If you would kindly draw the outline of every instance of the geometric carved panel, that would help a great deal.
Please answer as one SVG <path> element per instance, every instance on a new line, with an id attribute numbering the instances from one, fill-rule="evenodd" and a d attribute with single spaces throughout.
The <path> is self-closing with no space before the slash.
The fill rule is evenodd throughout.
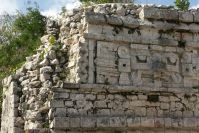
<path id="1" fill-rule="evenodd" d="M 198 66 L 199 61 L 199 57 L 196 50 L 180 51 L 178 47 L 173 47 L 154 45 L 132 44 L 122 44 L 109 42 L 97 41 L 97 55 L 95 60 L 96 74 L 96 83 L 107 84 L 112 84 L 129 85 L 140 86 L 163 87 L 191 87 L 199 85 L 199 64 Z"/>

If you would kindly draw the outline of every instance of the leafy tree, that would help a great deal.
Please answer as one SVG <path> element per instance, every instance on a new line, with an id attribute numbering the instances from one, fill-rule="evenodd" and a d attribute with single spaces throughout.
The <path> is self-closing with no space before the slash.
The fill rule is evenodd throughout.
<path id="1" fill-rule="evenodd" d="M 15 21 L 13 27 L 14 25 L 15 30 L 21 34 L 21 36 L 24 36 L 25 34 L 32 39 L 38 39 L 36 38 L 41 37 L 44 33 L 45 32 L 46 18 L 40 14 L 40 12 L 38 8 L 29 8 L 26 10 L 28 10 L 27 14 L 18 13 L 17 18 Z"/>
<path id="2" fill-rule="evenodd" d="M 177 8 L 183 11 L 187 11 L 189 8 L 190 4 L 189 0 L 176 0 L 175 4 Z"/>
<path id="3" fill-rule="evenodd" d="M 41 44 L 40 39 L 40 38 L 45 32 L 46 18 L 40 14 L 38 8 L 28 8 L 27 13 L 25 14 L 19 12 L 12 23 L 8 25 L 6 25 L 5 26 L 2 30 L 5 32 L 0 32 L 3 37 L 4 38 L 8 38 L 9 42 L 8 44 L 7 41 L 3 40 L 0 43 L 0 83 L 3 78 L 11 73 L 15 70 L 24 62 L 26 57 L 29 56 L 34 53 L 37 47 Z M 1 88 L 1 83 L 0 85 L 0 90 Z"/>

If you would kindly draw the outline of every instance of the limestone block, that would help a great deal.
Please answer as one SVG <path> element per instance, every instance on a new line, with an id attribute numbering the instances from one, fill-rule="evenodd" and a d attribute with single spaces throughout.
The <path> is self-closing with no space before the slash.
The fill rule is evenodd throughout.
<path id="1" fill-rule="evenodd" d="M 177 10 L 165 9 L 160 9 L 153 7 L 144 7 L 139 14 L 139 17 L 142 19 L 158 19 L 173 20 L 178 20 L 178 14 Z"/>
<path id="2" fill-rule="evenodd" d="M 183 111 L 183 117 L 193 117 L 193 111 Z"/>
<path id="3" fill-rule="evenodd" d="M 43 83 L 44 82 L 50 79 L 50 77 L 51 79 L 50 74 L 44 73 L 45 74 L 40 74 L 40 79 Z"/>
<path id="4" fill-rule="evenodd" d="M 126 11 L 124 7 L 124 6 L 119 4 L 118 6 L 117 4 L 117 10 L 116 11 L 117 15 L 121 16 L 125 16 Z"/>
<path id="5" fill-rule="evenodd" d="M 87 12 L 85 15 L 86 20 L 88 23 L 95 24 L 102 24 L 106 23 L 106 20 L 104 15 L 99 13 L 97 13 Z"/>
<path id="6" fill-rule="evenodd" d="M 170 71 L 179 72 L 179 68 L 178 63 L 179 65 L 179 59 L 178 55 L 177 55 L 173 53 L 167 53 L 169 54 L 165 54 L 165 55 L 167 62 L 166 61 L 167 66 L 166 66 L 168 71 Z"/>
<path id="7" fill-rule="evenodd" d="M 199 64 L 199 58 L 196 57 L 195 59 L 193 56 L 192 61 L 192 63 L 195 64 Z"/>
<path id="8" fill-rule="evenodd" d="M 131 128 L 136 127 L 140 127 L 141 123 L 140 125 L 141 121 L 141 118 L 139 117 L 127 117 L 127 126 Z"/>
<path id="9" fill-rule="evenodd" d="M 97 44 L 97 57 L 99 57 L 107 59 L 115 59 L 116 57 L 115 52 L 117 51 L 117 47 L 112 43 L 98 41 Z"/>
<path id="10" fill-rule="evenodd" d="M 165 123 L 165 127 L 170 128 L 172 123 L 171 124 L 172 120 L 171 118 L 164 118 Z"/>
<path id="11" fill-rule="evenodd" d="M 155 43 L 156 39 L 160 39 L 160 35 L 156 30 L 152 29 L 149 29 L 148 28 L 140 30 L 140 35 L 143 42 L 143 43 L 152 44 L 157 44 Z M 148 50 L 150 47 L 149 45 Z M 148 42 L 150 43 L 147 43 Z"/>
<path id="12" fill-rule="evenodd" d="M 95 128 L 97 120 L 95 117 L 81 117 L 81 127 L 90 128 Z"/>
<path id="13" fill-rule="evenodd" d="M 50 128 L 60 129 L 64 129 L 69 128 L 70 125 L 69 124 L 70 120 L 69 117 L 54 117 L 53 121 L 50 126 Z"/>
<path id="14" fill-rule="evenodd" d="M 141 117 L 141 127 L 149 127 L 147 128 L 151 127 L 154 127 L 154 119 L 153 118 Z"/>
<path id="15" fill-rule="evenodd" d="M 106 98 L 106 96 L 104 95 L 97 95 L 97 100 L 105 100 Z"/>
<path id="16" fill-rule="evenodd" d="M 98 66 L 105 67 L 109 67 L 113 68 L 117 66 L 116 61 L 117 60 L 110 60 L 102 58 L 99 58 L 95 59 L 95 65 Z"/>
<path id="17" fill-rule="evenodd" d="M 129 50 L 129 48 L 124 46 L 120 46 L 118 49 L 118 55 L 120 58 L 124 58 L 129 59 L 130 57 L 129 53 L 130 55 Z"/>
<path id="18" fill-rule="evenodd" d="M 132 49 L 137 49 L 148 50 L 148 45 L 138 44 L 131 44 L 130 47 Z"/>
<path id="19" fill-rule="evenodd" d="M 197 122 L 195 118 L 184 118 L 183 121 L 184 127 L 195 128 L 197 126 Z"/>
<path id="20" fill-rule="evenodd" d="M 132 56 L 131 59 L 131 68 L 135 70 L 149 70 L 151 68 L 149 58 L 147 56 L 143 55 L 139 55 L 135 56 Z M 140 52 L 142 52 L 141 50 Z"/>
<path id="21" fill-rule="evenodd" d="M 183 104 L 179 102 L 177 102 L 176 101 L 175 106 L 178 110 L 183 109 Z"/>
<path id="22" fill-rule="evenodd" d="M 110 71 L 107 71 L 103 73 L 107 73 L 107 76 L 106 74 L 97 74 L 96 81 L 96 83 L 111 84 L 118 84 L 118 80 L 119 74 L 116 74 L 112 75 L 112 73 L 108 73 Z"/>
<path id="23" fill-rule="evenodd" d="M 192 12 L 179 12 L 179 21 L 184 22 L 193 22 L 193 16 Z"/>
<path id="24" fill-rule="evenodd" d="M 194 38 L 193 33 L 181 33 L 183 40 L 189 41 L 193 41 Z"/>
<path id="25" fill-rule="evenodd" d="M 175 111 L 173 115 L 174 117 L 181 118 L 183 117 L 183 115 L 181 111 Z"/>
<path id="26" fill-rule="evenodd" d="M 160 107 L 162 109 L 169 109 L 170 107 L 169 103 L 167 103 L 161 102 Z"/>
<path id="27" fill-rule="evenodd" d="M 53 68 L 52 70 L 51 66 L 47 66 L 40 68 L 40 72 L 41 74 L 46 73 L 48 73 L 53 72 Z"/>
<path id="28" fill-rule="evenodd" d="M 10 129 L 9 128 L 9 133 L 20 133 L 24 133 L 24 130 L 22 128 L 14 127 L 12 132 Z M 10 131 L 11 131 L 11 132 L 10 132 Z"/>
<path id="29" fill-rule="evenodd" d="M 192 23 L 188 26 L 189 30 L 189 31 L 196 32 L 198 32 L 199 30 L 198 24 L 194 23 Z"/>
<path id="30" fill-rule="evenodd" d="M 154 127 L 160 128 L 161 127 L 165 127 L 165 125 L 164 118 L 155 118 L 154 121 Z"/>
<path id="31" fill-rule="evenodd" d="M 141 100 L 147 100 L 147 95 L 138 95 L 138 99 Z"/>
<path id="32" fill-rule="evenodd" d="M 199 11 L 197 10 L 194 14 L 194 22 L 199 22 Z"/>
<path id="33" fill-rule="evenodd" d="M 70 99 L 73 100 L 83 100 L 84 98 L 84 94 L 79 94 L 71 93 L 70 95 Z"/>
<path id="34" fill-rule="evenodd" d="M 166 46 L 165 49 L 166 52 L 176 52 L 176 50 L 177 52 L 176 47 L 172 47 Z"/>
<path id="35" fill-rule="evenodd" d="M 56 52 L 54 50 L 50 50 L 48 53 L 47 58 L 51 59 L 52 60 L 56 58 Z"/>
<path id="36" fill-rule="evenodd" d="M 54 116 L 57 117 L 66 117 L 66 108 L 56 108 Z"/>
<path id="37" fill-rule="evenodd" d="M 78 110 L 74 108 L 67 108 L 67 115 L 75 115 L 79 114 Z M 80 113 L 85 113 L 83 111 Z"/>
<path id="38" fill-rule="evenodd" d="M 30 81 L 29 79 L 25 79 L 27 80 L 23 80 L 21 83 L 22 86 L 27 86 Z"/>
<path id="39" fill-rule="evenodd" d="M 171 77 L 175 84 L 176 83 L 181 83 L 183 78 L 182 77 L 179 73 L 173 73 L 172 72 Z"/>
<path id="40" fill-rule="evenodd" d="M 107 107 L 107 103 L 104 99 L 104 101 L 95 101 L 94 106 L 100 108 L 106 108 Z"/>
<path id="41" fill-rule="evenodd" d="M 108 16 L 107 18 L 107 22 L 108 24 L 121 26 L 123 23 L 122 19 L 116 16 Z"/>
<path id="42" fill-rule="evenodd" d="M 146 108 L 144 107 L 139 107 L 135 108 L 135 116 L 142 116 L 142 117 L 146 116 Z"/>
<path id="43" fill-rule="evenodd" d="M 183 64 L 182 67 L 182 74 L 185 76 L 193 76 L 194 72 L 193 71 L 193 64 Z"/>
<path id="44" fill-rule="evenodd" d="M 135 28 L 139 26 L 139 22 L 138 19 L 137 19 L 130 17 L 122 17 L 123 25 L 130 28 Z"/>
<path id="45" fill-rule="evenodd" d="M 81 124 L 81 118 L 77 117 L 71 117 L 70 120 L 69 124 L 70 122 L 70 127 L 73 128 L 79 128 Z"/>
<path id="46" fill-rule="evenodd" d="M 28 84 L 32 87 L 36 87 L 35 88 L 40 86 L 41 82 L 42 81 L 33 81 Z"/>
<path id="47" fill-rule="evenodd" d="M 57 59 L 55 59 L 51 61 L 51 64 L 54 65 L 59 65 L 59 60 Z"/>
<path id="48" fill-rule="evenodd" d="M 76 105 L 81 108 L 83 108 L 84 106 L 84 109 L 87 104 L 88 106 L 88 101 L 82 100 L 78 100 L 77 102 L 76 100 Z"/>
<path id="49" fill-rule="evenodd" d="M 11 96 L 13 94 L 17 94 L 18 91 L 19 93 L 20 89 L 17 84 L 18 83 L 11 81 L 13 82 L 10 82 L 8 90 L 8 92 Z M 4 91 L 4 93 L 5 93 L 5 92 Z"/>
<path id="50" fill-rule="evenodd" d="M 168 129 L 167 131 L 166 129 L 164 133 L 179 133 L 179 131 L 177 130 Z"/>
<path id="51" fill-rule="evenodd" d="M 100 115 L 111 115 L 111 113 L 110 109 L 101 109 L 97 111 L 97 114 Z"/>
<path id="52" fill-rule="evenodd" d="M 114 127 L 112 128 L 117 127 L 126 127 L 126 118 L 124 117 L 111 117 L 110 120 L 110 127 Z"/>
<path id="53" fill-rule="evenodd" d="M 97 120 L 97 126 L 98 128 L 103 127 L 109 127 L 110 123 L 110 121 L 108 117 L 99 117 Z"/>
<path id="54" fill-rule="evenodd" d="M 156 109 L 154 108 L 147 108 L 147 117 L 153 117 L 157 116 L 158 113 Z"/>
<path id="55" fill-rule="evenodd" d="M 168 96 L 159 96 L 159 101 L 164 102 L 169 102 L 170 100 Z"/>
<path id="56" fill-rule="evenodd" d="M 64 103 L 66 107 L 73 107 L 74 105 L 73 101 L 65 101 L 65 103 Z"/>
<path id="57" fill-rule="evenodd" d="M 148 46 L 152 49 L 151 50 L 159 51 L 163 51 L 163 47 L 162 46 L 154 45 L 152 45 Z"/>
<path id="58" fill-rule="evenodd" d="M 64 101 L 60 100 L 52 100 L 50 103 L 50 107 L 62 108 L 66 107 L 64 105 Z"/>
<path id="59" fill-rule="evenodd" d="M 100 25 L 88 24 L 88 27 L 87 32 L 90 33 L 101 34 L 103 31 L 103 26 Z"/>
<path id="60" fill-rule="evenodd" d="M 95 79 L 94 74 L 94 48 L 96 44 L 96 41 L 94 40 L 89 40 L 89 47 L 88 45 L 89 49 L 89 64 L 88 62 L 89 66 L 89 68 L 88 72 L 89 70 L 88 75 L 89 75 L 88 79 L 88 83 L 94 83 L 94 77 Z"/>
<path id="61" fill-rule="evenodd" d="M 118 68 L 119 72 L 131 72 L 130 64 L 130 60 L 128 59 L 119 59 L 119 63 Z"/>
<path id="62" fill-rule="evenodd" d="M 180 101 L 180 99 L 178 97 L 174 96 L 170 96 L 170 101 L 173 102 Z"/>
<path id="63" fill-rule="evenodd" d="M 192 53 L 184 52 L 182 56 L 181 62 L 186 63 L 191 63 L 192 61 Z"/>
<path id="64" fill-rule="evenodd" d="M 129 74 L 127 73 L 122 72 L 120 75 L 119 80 L 119 84 L 122 85 L 129 85 L 130 83 Z"/>
<path id="65" fill-rule="evenodd" d="M 135 71 L 131 73 L 132 81 L 133 81 L 133 85 L 142 85 L 143 82 L 141 78 L 142 72 L 140 71 L 135 72 L 137 71 Z"/>
<path id="66" fill-rule="evenodd" d="M 85 99 L 88 100 L 95 100 L 96 99 L 96 95 L 92 94 L 86 94 Z"/>

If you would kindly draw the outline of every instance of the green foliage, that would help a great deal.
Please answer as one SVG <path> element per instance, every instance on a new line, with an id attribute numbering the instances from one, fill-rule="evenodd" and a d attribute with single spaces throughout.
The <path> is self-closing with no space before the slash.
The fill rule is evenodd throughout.
<path id="1" fill-rule="evenodd" d="M 29 8 L 26 10 L 28 10 L 27 14 L 18 13 L 17 18 L 14 23 L 14 29 L 21 34 L 21 36 L 25 37 L 25 39 L 36 39 L 44 34 L 45 31 L 46 19 L 45 17 L 41 15 L 38 9 L 39 8 Z"/>
<path id="2" fill-rule="evenodd" d="M 14 72 L 25 62 L 25 58 L 28 56 L 32 55 L 41 43 L 40 41 L 40 37 L 44 34 L 46 25 L 46 18 L 40 14 L 39 10 L 36 8 L 28 8 L 27 12 L 26 14 L 18 13 L 18 14 L 13 22 L 11 24 L 9 21 L 5 21 L 9 23 L 10 24 L 5 25 L 5 28 L 3 28 L 3 34 L 1 31 L 0 37 L 5 38 L 7 38 L 0 41 L 0 94 L 3 94 L 2 93 L 2 89 L 1 80 Z M 6 40 L 9 40 L 9 44 L 8 42 Z M 1 101 L 0 99 L 0 103 L 1 105 Z M 1 99 L 1 95 L 0 96 Z"/>
<path id="3" fill-rule="evenodd" d="M 55 45 L 56 39 L 52 34 L 49 38 L 49 42 L 52 46 L 54 43 Z"/>
<path id="4" fill-rule="evenodd" d="M 177 8 L 181 10 L 182 11 L 187 11 L 189 8 L 190 4 L 189 0 L 176 0 L 175 4 Z"/>

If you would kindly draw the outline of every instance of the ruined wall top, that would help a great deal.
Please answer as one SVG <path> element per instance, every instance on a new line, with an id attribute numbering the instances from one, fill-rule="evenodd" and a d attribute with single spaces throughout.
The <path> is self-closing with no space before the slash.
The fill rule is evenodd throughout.
<path id="1" fill-rule="evenodd" d="M 198 87 L 198 58 L 198 49 L 199 47 L 198 42 L 199 38 L 198 34 L 199 28 L 198 21 L 199 23 L 199 14 L 197 10 L 183 12 L 173 8 L 174 7 L 156 6 L 143 6 L 131 4 L 114 4 L 104 4 L 91 6 L 84 9 L 72 10 L 78 12 L 82 10 L 84 21 L 86 24 L 86 29 L 83 33 L 84 38 L 88 41 L 88 59 L 89 65 L 84 68 L 88 68 L 88 76 L 86 83 L 122 85 L 162 87 L 175 87 L 179 88 L 184 87 Z M 87 73 L 84 70 L 79 73 Z M 65 15 L 70 17 L 71 13 Z M 77 14 L 75 12 L 74 19 Z"/>

